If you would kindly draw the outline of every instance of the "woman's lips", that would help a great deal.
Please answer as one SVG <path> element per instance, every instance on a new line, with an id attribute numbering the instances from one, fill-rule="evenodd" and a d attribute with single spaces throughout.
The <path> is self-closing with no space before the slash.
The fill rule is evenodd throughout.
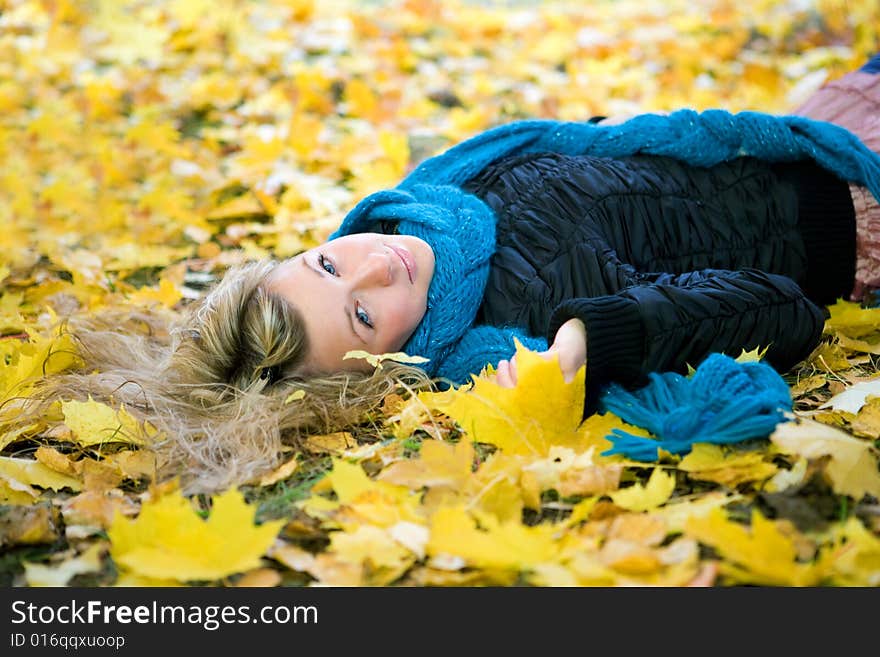
<path id="1" fill-rule="evenodd" d="M 388 246 L 398 255 L 407 271 L 408 276 L 412 284 L 414 284 L 416 272 L 416 265 L 412 256 L 408 250 L 403 247 L 392 245 Z"/>

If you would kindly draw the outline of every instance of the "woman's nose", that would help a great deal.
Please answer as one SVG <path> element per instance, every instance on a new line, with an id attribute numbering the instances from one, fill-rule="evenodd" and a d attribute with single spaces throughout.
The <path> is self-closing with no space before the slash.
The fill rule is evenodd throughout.
<path id="1" fill-rule="evenodd" d="M 357 282 L 361 285 L 373 285 L 386 286 L 391 284 L 393 280 L 391 259 L 389 254 L 381 253 L 372 253 L 367 256 L 358 269 L 356 274 Z"/>

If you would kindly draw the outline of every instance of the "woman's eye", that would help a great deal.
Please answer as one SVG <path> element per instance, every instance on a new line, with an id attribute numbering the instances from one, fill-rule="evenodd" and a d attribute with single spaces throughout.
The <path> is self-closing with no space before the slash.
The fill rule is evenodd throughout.
<path id="1" fill-rule="evenodd" d="M 336 276 L 336 271 L 335 266 L 329 260 L 325 259 L 323 255 L 319 253 L 318 256 L 318 262 L 319 266 L 330 274 Z"/>
<path id="2" fill-rule="evenodd" d="M 373 325 L 371 321 L 369 316 L 362 308 L 358 307 L 356 311 L 356 315 L 358 320 L 363 324 L 370 328 L 373 328 Z"/>

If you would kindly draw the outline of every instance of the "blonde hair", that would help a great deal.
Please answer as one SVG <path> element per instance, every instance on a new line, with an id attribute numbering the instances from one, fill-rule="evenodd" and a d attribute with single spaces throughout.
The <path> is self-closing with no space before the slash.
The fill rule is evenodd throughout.
<path id="1" fill-rule="evenodd" d="M 306 435 L 339 431 L 367 422 L 388 394 L 432 386 L 425 372 L 415 367 L 387 362 L 371 373 L 342 372 L 320 376 L 297 374 L 308 347 L 302 316 L 279 295 L 271 292 L 263 284 L 278 262 L 265 260 L 232 267 L 200 301 L 188 304 L 183 313 L 115 311 L 68 319 L 68 327 L 77 344 L 83 366 L 45 378 L 37 384 L 30 408 L 17 419 L 18 425 L 43 412 L 54 399 L 93 399 L 116 405 L 123 402 L 132 414 L 151 423 L 164 437 L 152 446 L 160 458 L 162 477 L 180 476 L 185 492 L 212 492 L 249 481 L 277 465 L 284 444 L 298 445 Z"/>

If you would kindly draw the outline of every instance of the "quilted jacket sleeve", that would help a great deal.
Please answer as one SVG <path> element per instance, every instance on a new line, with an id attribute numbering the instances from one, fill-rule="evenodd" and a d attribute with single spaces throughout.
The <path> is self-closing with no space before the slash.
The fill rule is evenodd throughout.
<path id="1" fill-rule="evenodd" d="M 610 295 L 588 298 L 574 298 L 563 301 L 553 311 L 547 334 L 549 344 L 559 327 L 569 318 L 578 317 L 584 322 L 587 332 L 587 379 L 584 418 L 597 410 L 599 396 L 607 383 L 615 382 L 628 386 L 645 384 L 647 373 L 654 371 L 685 371 L 688 365 L 695 367 L 712 352 L 723 352 L 735 357 L 745 350 L 769 347 L 764 359 L 783 373 L 808 355 L 818 342 L 824 325 L 824 311 L 806 298 L 800 288 L 790 278 L 753 269 L 735 270 L 705 270 L 677 275 L 665 274 L 645 275 L 641 282 Z"/>

